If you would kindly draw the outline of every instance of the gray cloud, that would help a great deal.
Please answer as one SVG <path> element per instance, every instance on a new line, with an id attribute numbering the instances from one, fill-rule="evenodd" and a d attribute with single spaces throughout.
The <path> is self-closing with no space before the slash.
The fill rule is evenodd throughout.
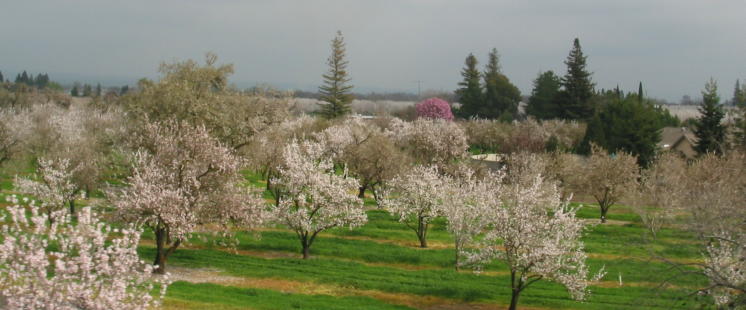
<path id="1" fill-rule="evenodd" d="M 453 90 L 456 86 L 464 57 L 471 52 L 484 60 L 489 49 L 496 47 L 500 52 L 504 72 L 527 94 L 532 80 L 540 70 L 551 69 L 564 74 L 564 60 L 574 37 L 580 38 L 599 88 L 619 86 L 635 91 L 638 81 L 642 80 L 651 95 L 676 100 L 685 94 L 697 96 L 705 81 L 711 76 L 719 80 L 723 97 L 729 98 L 736 78 L 746 78 L 746 41 L 744 37 L 746 1 L 740 0 L 641 0 L 619 1 L 577 0 L 480 1 L 474 0 L 381 0 L 374 1 L 336 0 L 309 1 L 299 0 L 214 1 L 178 0 L 154 1 L 49 0 L 4 2 L 0 6 L 0 70 L 7 75 L 23 69 L 78 76 L 135 78 L 155 75 L 159 62 L 189 58 L 200 59 L 206 51 L 215 51 L 224 62 L 235 63 L 236 73 L 232 81 L 246 85 L 261 82 L 308 88 L 319 84 L 329 50 L 328 43 L 338 28 L 345 33 L 353 83 L 362 89 L 415 91 L 417 80 L 422 80 L 424 88 Z"/>

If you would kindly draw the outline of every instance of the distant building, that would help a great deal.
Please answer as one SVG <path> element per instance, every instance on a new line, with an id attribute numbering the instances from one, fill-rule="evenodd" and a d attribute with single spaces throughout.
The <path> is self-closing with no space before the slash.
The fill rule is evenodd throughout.
<path id="1" fill-rule="evenodd" d="M 661 137 L 661 141 L 657 146 L 664 151 L 672 151 L 677 152 L 685 157 L 685 158 L 690 159 L 694 158 L 697 154 L 694 148 L 697 142 L 697 139 L 694 133 L 684 127 L 666 127 L 662 129 Z"/>

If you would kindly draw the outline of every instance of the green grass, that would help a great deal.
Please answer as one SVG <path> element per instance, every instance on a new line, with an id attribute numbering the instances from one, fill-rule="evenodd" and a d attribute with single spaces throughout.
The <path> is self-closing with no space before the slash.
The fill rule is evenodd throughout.
<path id="1" fill-rule="evenodd" d="M 360 309 L 383 310 L 404 310 L 413 308 L 388 304 L 369 297 L 348 296 L 342 297 L 337 297 L 325 295 L 308 295 L 283 293 L 271 290 L 250 288 L 242 288 L 205 283 L 197 284 L 180 281 L 172 284 L 168 289 L 168 298 L 165 303 L 177 301 L 193 302 L 200 305 L 194 309 L 199 309 L 205 306 L 213 307 L 243 309 L 247 308 L 267 310 L 302 309 L 337 310 Z"/>
<path id="2" fill-rule="evenodd" d="M 354 230 L 341 228 L 328 230 L 318 237 L 311 249 L 312 259 L 300 260 L 300 245 L 295 234 L 281 227 L 262 232 L 259 240 L 250 232 L 238 232 L 236 236 L 240 242 L 236 253 L 195 236 L 187 247 L 179 248 L 169 260 L 169 266 L 214 269 L 234 277 L 272 279 L 336 287 L 334 295 L 279 292 L 268 287 L 250 288 L 221 284 L 176 282 L 169 288 L 164 305 L 169 309 L 409 309 L 390 300 L 377 299 L 373 296 L 360 296 L 363 292 L 378 291 L 408 298 L 442 298 L 448 304 L 490 303 L 500 309 L 510 301 L 509 280 L 506 266 L 498 261 L 486 267 L 487 273 L 476 275 L 470 271 L 454 271 L 453 238 L 447 233 L 444 219 L 437 219 L 431 224 L 428 240 L 433 248 L 420 249 L 414 232 L 385 211 L 375 209 L 375 201 L 365 198 L 369 223 Z M 652 239 L 639 217 L 626 206 L 612 206 L 608 218 L 614 223 L 589 225 L 583 238 L 589 256 L 588 265 L 593 273 L 603 267 L 608 272 L 600 285 L 590 287 L 592 294 L 585 302 L 573 301 L 562 286 L 548 281 L 541 281 L 528 288 L 521 297 L 520 305 L 548 309 L 689 309 L 698 307 L 700 300 L 688 295 L 696 289 L 707 284 L 704 277 L 693 274 L 683 275 L 672 270 L 670 265 L 655 258 L 659 256 L 684 262 L 701 261 L 701 247 L 689 233 L 668 227 L 661 229 L 656 239 Z M 594 224 L 600 214 L 598 206 L 584 203 L 577 216 Z M 259 174 L 244 171 L 248 186 L 263 188 L 266 184 Z M 0 175 L 0 196 L 12 188 L 11 175 Z M 152 261 L 154 249 L 143 244 L 138 250 L 145 261 Z M 152 239 L 152 232 L 145 231 L 143 240 Z M 662 282 L 669 280 L 674 286 L 658 287 Z M 617 285 L 620 274 L 625 285 Z M 265 191 L 265 198 L 273 197 Z"/>

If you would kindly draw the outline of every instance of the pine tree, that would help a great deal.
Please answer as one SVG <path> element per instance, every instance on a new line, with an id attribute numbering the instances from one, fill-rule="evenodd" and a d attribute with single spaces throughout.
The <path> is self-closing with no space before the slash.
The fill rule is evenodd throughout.
<path id="1" fill-rule="evenodd" d="M 644 99 L 643 94 L 643 88 L 641 80 L 639 83 L 638 89 L 638 93 L 637 95 L 639 102 L 643 102 Z"/>
<path id="2" fill-rule="evenodd" d="M 460 107 L 457 112 L 462 118 L 478 117 L 479 108 L 482 103 L 482 87 L 480 83 L 481 74 L 477 68 L 478 61 L 473 54 L 469 54 L 465 60 L 465 66 L 461 73 L 463 81 L 458 84 L 461 87 L 455 91 L 459 98 Z"/>
<path id="3" fill-rule="evenodd" d="M 129 91 L 129 86 L 127 85 L 125 85 L 120 88 L 119 95 L 122 96 L 128 93 Z"/>
<path id="4" fill-rule="evenodd" d="M 741 106 L 745 104 L 746 104 L 746 85 L 745 83 L 742 87 L 740 84 L 740 80 L 737 79 L 734 89 L 734 93 L 732 101 L 733 106 Z"/>
<path id="5" fill-rule="evenodd" d="M 4 82 L 4 78 L 1 71 L 0 72 L 0 83 L 3 83 Z"/>
<path id="6" fill-rule="evenodd" d="M 563 87 L 559 97 L 560 109 L 561 117 L 567 119 L 576 119 L 583 120 L 588 119 L 594 115 L 594 107 L 591 100 L 594 93 L 594 84 L 591 80 L 591 73 L 587 71 L 586 66 L 587 56 L 584 56 L 578 38 L 576 38 L 573 43 L 573 47 L 569 54 L 565 63 L 567 66 L 567 74 L 560 80 Z"/>
<path id="7" fill-rule="evenodd" d="M 324 84 L 318 88 L 321 95 L 321 100 L 327 103 L 321 105 L 321 115 L 329 119 L 347 115 L 350 111 L 350 107 L 353 97 L 350 91 L 354 86 L 346 84 L 351 80 L 348 76 L 346 69 L 348 62 L 345 58 L 346 52 L 345 42 L 340 30 L 331 43 L 332 53 L 327 62 L 329 69 L 327 73 L 322 75 L 324 80 Z"/>
<path id="8" fill-rule="evenodd" d="M 14 83 L 19 84 L 17 83 L 21 83 L 22 79 L 21 80 L 21 75 L 19 74 L 17 74 L 16 79 L 15 77 Z"/>
<path id="9" fill-rule="evenodd" d="M 489 55 L 485 71 L 483 76 L 484 80 L 485 92 L 482 103 L 478 111 L 479 117 L 492 118 L 499 118 L 503 120 L 511 120 L 517 113 L 518 104 L 521 98 L 519 89 L 514 86 L 504 74 L 500 72 L 499 57 L 497 50 L 493 48 Z"/>
<path id="10" fill-rule="evenodd" d="M 21 75 L 20 78 L 20 83 L 23 83 L 29 85 L 29 78 L 27 72 L 24 70 Z"/>
<path id="11" fill-rule="evenodd" d="M 533 83 L 533 89 L 526 109 L 526 113 L 533 116 L 538 119 L 550 119 L 559 117 L 556 102 L 556 97 L 560 90 L 560 78 L 550 70 L 539 74 Z"/>
<path id="12" fill-rule="evenodd" d="M 70 93 L 72 97 L 77 97 L 79 96 L 79 92 L 77 84 L 76 86 L 75 84 L 71 90 L 71 93 Z"/>
<path id="13" fill-rule="evenodd" d="M 98 83 L 95 90 L 95 96 L 100 97 L 102 94 L 102 87 L 100 83 Z"/>
<path id="14" fill-rule="evenodd" d="M 704 91 L 702 91 L 703 101 L 699 108 L 700 116 L 696 121 L 694 132 L 698 140 L 695 150 L 700 154 L 713 153 L 722 154 L 723 148 L 723 144 L 725 140 L 725 127 L 721 122 L 725 114 L 722 108 L 719 104 L 720 99 L 717 92 L 717 84 L 711 77 L 710 82 L 706 83 Z"/>
<path id="15" fill-rule="evenodd" d="M 92 89 L 91 85 L 87 84 L 84 84 L 83 89 L 82 97 L 91 97 L 93 92 Z"/>

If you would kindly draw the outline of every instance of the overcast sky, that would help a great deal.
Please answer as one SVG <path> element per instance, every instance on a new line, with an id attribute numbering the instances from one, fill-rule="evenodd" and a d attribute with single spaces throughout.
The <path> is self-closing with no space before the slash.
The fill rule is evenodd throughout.
<path id="1" fill-rule="evenodd" d="M 268 83 L 278 86 L 311 89 L 320 84 L 329 52 L 329 42 L 339 28 L 344 34 L 348 48 L 349 70 L 355 86 L 361 91 L 417 91 L 417 80 L 422 81 L 422 89 L 454 90 L 460 78 L 464 57 L 473 52 L 483 64 L 490 49 L 494 47 L 500 52 L 503 71 L 525 94 L 530 93 L 532 81 L 540 71 L 550 69 L 562 75 L 565 71 L 564 62 L 574 37 L 579 37 L 598 88 L 620 87 L 636 91 L 638 80 L 643 82 L 649 96 L 678 101 L 685 93 L 697 98 L 707 79 L 713 77 L 719 82 L 723 99 L 730 99 L 736 78 L 746 79 L 746 0 L 638 0 L 616 1 L 592 0 L 527 0 L 523 1 L 471 0 L 245 0 L 175 0 L 165 1 L 45 0 L 1 1 L 0 6 L 0 71 L 7 76 L 24 69 L 34 72 L 49 72 L 52 78 L 62 80 L 81 79 L 85 82 L 108 81 L 134 81 L 141 77 L 156 77 L 159 62 L 201 58 L 207 50 L 217 53 L 222 63 L 234 63 L 236 72 L 231 81 L 241 86 Z"/>

